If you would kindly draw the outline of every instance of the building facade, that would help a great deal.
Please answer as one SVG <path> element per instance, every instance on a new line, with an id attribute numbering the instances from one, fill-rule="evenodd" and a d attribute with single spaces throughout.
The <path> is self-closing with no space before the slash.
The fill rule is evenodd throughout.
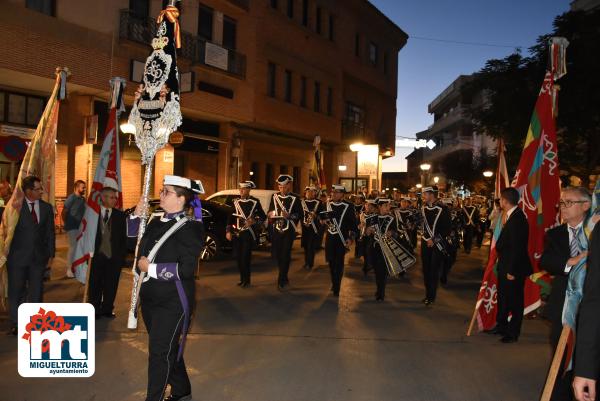
<path id="1" fill-rule="evenodd" d="M 496 141 L 483 133 L 477 132 L 469 116 L 469 108 L 478 107 L 485 103 L 485 94 L 481 91 L 468 99 L 461 90 L 473 77 L 469 75 L 461 75 L 454 81 L 428 105 L 428 112 L 433 115 L 434 122 L 427 130 L 420 132 L 416 135 L 418 139 L 432 140 L 437 144 L 433 149 L 423 148 L 417 150 L 407 157 L 409 168 L 413 173 L 412 179 L 417 180 L 415 174 L 419 174 L 419 180 L 422 185 L 429 185 L 436 184 L 443 189 L 448 186 L 449 180 L 466 181 L 473 171 L 482 165 L 489 155 L 496 154 Z M 427 163 L 430 167 L 425 171 L 419 167 Z"/>
<path id="2" fill-rule="evenodd" d="M 327 184 L 341 179 L 339 166 L 357 155 L 348 149 L 349 143 L 377 144 L 376 160 L 394 154 L 398 55 L 408 36 L 366 0 L 186 0 L 178 3 L 181 10 L 182 47 L 178 52 L 178 64 L 181 75 L 182 143 L 170 145 L 157 154 L 152 192 L 157 197 L 163 174 L 172 173 L 201 179 L 208 193 L 237 186 L 238 180 L 253 179 L 259 188 L 272 188 L 277 174 L 288 173 L 295 177 L 295 191 L 307 185 L 314 155 L 313 139 L 320 135 Z M 131 106 L 134 92 L 139 83 L 155 27 L 155 19 L 166 0 L 7 0 L 0 18 L 0 25 L 7 36 L 8 50 L 0 62 L 0 135 L 16 135 L 25 139 L 32 134 L 54 81 L 53 73 L 56 66 L 67 66 L 71 72 L 68 85 L 69 97 L 61 103 L 57 145 L 56 198 L 67 196 L 75 179 L 91 180 L 104 134 L 110 78 L 118 75 L 127 79 L 126 105 Z M 141 192 L 143 172 L 137 148 L 127 135 L 121 135 L 122 171 L 126 206 L 135 205 Z M 0 158 L 0 175 L 14 181 L 15 162 L 9 163 Z M 347 171 L 357 170 L 352 163 Z M 369 181 L 369 185 L 378 185 L 378 181 Z"/>

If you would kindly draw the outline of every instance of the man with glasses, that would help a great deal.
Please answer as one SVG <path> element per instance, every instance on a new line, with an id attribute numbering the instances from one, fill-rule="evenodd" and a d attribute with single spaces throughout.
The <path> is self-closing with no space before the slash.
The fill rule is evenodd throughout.
<path id="1" fill-rule="evenodd" d="M 24 193 L 24 197 L 19 216 L 7 258 L 9 310 L 12 326 L 9 333 L 13 335 L 17 334 L 17 327 L 18 308 L 21 303 L 26 302 L 36 303 L 42 302 L 43 290 L 43 282 L 45 270 L 51 266 L 55 251 L 54 212 L 50 204 L 42 200 L 43 189 L 39 178 L 34 176 L 27 176 L 22 180 L 21 188 Z"/>
<path id="2" fill-rule="evenodd" d="M 568 187 L 562 190 L 560 202 L 561 214 L 564 223 L 546 232 L 544 251 L 540 261 L 540 267 L 554 276 L 552 288 L 547 305 L 548 316 L 552 324 L 551 328 L 550 339 L 553 350 L 556 348 L 562 331 L 562 314 L 570 271 L 575 266 L 589 253 L 583 250 L 579 240 L 584 233 L 584 221 L 591 206 L 591 197 L 584 187 Z M 570 385 L 572 378 L 572 370 L 563 374 L 562 368 L 557 377 L 556 383 L 553 391 L 552 400 L 572 400 L 572 393 Z"/>

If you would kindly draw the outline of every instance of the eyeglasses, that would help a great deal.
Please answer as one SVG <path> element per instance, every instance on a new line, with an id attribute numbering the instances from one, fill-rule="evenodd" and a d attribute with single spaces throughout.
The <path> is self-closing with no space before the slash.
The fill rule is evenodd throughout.
<path id="1" fill-rule="evenodd" d="M 159 192 L 159 194 L 163 196 L 167 196 L 169 193 L 178 194 L 174 191 L 170 191 L 165 188 L 162 188 Z"/>
<path id="2" fill-rule="evenodd" d="M 589 201 L 587 200 L 581 200 L 577 201 L 569 200 L 560 200 L 559 202 L 559 206 L 562 208 L 569 208 L 574 204 L 581 204 L 586 203 Z"/>

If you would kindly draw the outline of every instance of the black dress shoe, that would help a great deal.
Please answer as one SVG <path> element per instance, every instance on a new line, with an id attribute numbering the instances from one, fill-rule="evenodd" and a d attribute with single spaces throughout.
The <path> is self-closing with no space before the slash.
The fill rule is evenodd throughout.
<path id="1" fill-rule="evenodd" d="M 511 336 L 505 335 L 499 340 L 503 343 L 512 343 L 517 342 L 517 338 Z"/>
<path id="2" fill-rule="evenodd" d="M 241 281 L 237 283 L 237 286 L 241 286 L 245 283 L 242 281 Z"/>
<path id="3" fill-rule="evenodd" d="M 116 318 L 116 314 L 111 312 L 106 312 L 108 313 L 103 313 L 102 316 L 108 318 L 112 319 Z"/>
<path id="4" fill-rule="evenodd" d="M 242 288 L 246 288 L 250 287 L 250 282 L 245 282 L 241 284 L 240 287 Z"/>
<path id="5" fill-rule="evenodd" d="M 306 265 L 305 264 L 304 269 L 308 271 L 312 270 L 312 266 Z"/>
<path id="6" fill-rule="evenodd" d="M 338 296 L 339 298 L 339 291 L 333 291 L 333 296 L 337 298 Z"/>
<path id="7" fill-rule="evenodd" d="M 447 277 L 443 276 L 440 279 L 440 283 L 444 285 L 447 284 L 448 280 Z"/>
<path id="8" fill-rule="evenodd" d="M 17 336 L 17 327 L 12 327 L 8 330 L 7 335 Z"/>
<path id="9" fill-rule="evenodd" d="M 191 401 L 192 399 L 191 394 L 187 394 L 189 395 L 179 396 L 177 396 L 171 395 L 165 398 L 164 397 L 164 401 Z"/>

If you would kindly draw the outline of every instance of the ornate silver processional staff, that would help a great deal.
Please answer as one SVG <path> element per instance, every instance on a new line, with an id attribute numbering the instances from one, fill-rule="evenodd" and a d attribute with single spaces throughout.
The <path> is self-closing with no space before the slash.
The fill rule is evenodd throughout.
<path id="1" fill-rule="evenodd" d="M 143 211 L 139 228 L 133 270 L 134 275 L 129 315 L 127 327 L 131 329 L 137 328 L 137 311 L 140 288 L 145 276 L 144 272 L 137 272 L 136 267 L 140 241 L 145 231 L 148 215 L 148 197 L 152 172 L 152 166 L 156 153 L 167 144 L 170 134 L 175 131 L 182 122 L 179 87 L 176 48 L 180 48 L 179 11 L 175 6 L 176 0 L 170 0 L 168 5 L 159 15 L 157 19 L 157 32 L 151 43 L 153 50 L 146 61 L 142 83 L 136 92 L 133 106 L 128 121 L 135 129 L 135 142 L 141 153 L 141 162 L 145 167 L 145 172 L 142 197 Z"/>

